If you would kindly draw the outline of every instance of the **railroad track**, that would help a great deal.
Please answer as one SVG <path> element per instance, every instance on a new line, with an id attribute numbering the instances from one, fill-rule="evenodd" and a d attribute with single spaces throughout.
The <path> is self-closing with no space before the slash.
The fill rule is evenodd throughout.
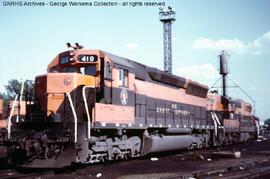
<path id="1" fill-rule="evenodd" d="M 0 178 L 37 178 L 41 177 L 78 178 L 76 177 L 87 178 L 96 178 L 101 175 L 104 178 L 133 178 L 141 177 L 143 179 L 156 178 L 168 179 L 189 178 L 194 178 L 198 179 L 203 178 L 211 179 L 220 178 L 225 178 L 229 179 L 234 178 L 254 178 L 260 176 L 270 175 L 269 136 L 267 140 L 260 142 L 253 141 L 252 143 L 248 144 L 244 143 L 220 148 L 221 151 L 242 151 L 242 156 L 240 159 L 226 158 L 213 158 L 212 153 L 216 151 L 216 149 L 205 149 L 190 151 L 184 151 L 180 153 L 159 155 L 153 155 L 159 159 L 154 161 L 150 158 L 129 161 L 113 162 L 109 164 L 99 164 L 82 166 L 77 168 L 72 172 L 61 172 L 54 175 L 54 171 L 32 171 L 32 173 L 19 173 L 24 170 L 17 171 L 14 169 L 4 170 L 0 170 Z M 203 155 L 203 159 L 197 157 Z M 212 158 L 212 160 L 207 160 Z"/>
<path id="2" fill-rule="evenodd" d="M 3 179 L 7 179 L 24 178 L 33 178 L 39 176 L 51 174 L 54 174 L 54 172 L 52 171 L 34 172 L 28 173 L 21 173 L 17 171 L 14 169 L 9 169 L 7 170 L 0 170 L 0 178 Z"/>
<path id="3" fill-rule="evenodd" d="M 227 179 L 238 179 L 255 178 L 264 175 L 270 174 L 270 157 L 263 159 L 257 159 L 244 162 L 239 162 L 235 164 L 225 167 L 216 167 L 209 170 L 198 171 L 191 174 L 185 175 L 177 175 L 169 177 L 161 178 L 164 179 L 173 179 L 180 178 L 184 179 L 188 178 L 205 179 L 214 179 L 218 178 Z"/>

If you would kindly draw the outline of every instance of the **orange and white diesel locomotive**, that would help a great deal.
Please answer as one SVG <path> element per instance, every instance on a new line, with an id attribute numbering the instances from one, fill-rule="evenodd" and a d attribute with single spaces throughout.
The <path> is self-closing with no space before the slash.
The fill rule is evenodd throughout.
<path id="1" fill-rule="evenodd" d="M 229 97 L 225 97 L 214 93 L 208 93 L 208 104 L 207 108 L 208 112 L 208 117 L 213 119 L 214 123 L 216 127 L 215 132 L 216 136 L 217 136 L 215 140 L 217 144 L 231 144 L 241 142 L 245 142 L 251 139 L 256 138 L 259 134 L 259 119 L 252 115 L 252 105 L 240 99 L 233 99 Z"/>
<path id="2" fill-rule="evenodd" d="M 182 149 L 199 148 L 247 140 L 256 137 L 257 129 L 251 113 L 251 105 L 241 101 L 234 101 L 215 94 L 208 95 L 208 86 L 180 77 L 165 72 L 100 50 L 86 50 L 77 44 L 77 48 L 58 54 L 48 66 L 48 73 L 35 78 L 35 102 L 28 105 L 25 120 L 17 122 L 10 120 L 8 128 L 8 135 L 2 134 L 1 144 L 8 146 L 11 158 L 16 158 L 16 162 L 28 167 L 63 167 L 74 163 L 90 163 L 109 160 L 123 159 L 147 155 L 151 153 Z"/>

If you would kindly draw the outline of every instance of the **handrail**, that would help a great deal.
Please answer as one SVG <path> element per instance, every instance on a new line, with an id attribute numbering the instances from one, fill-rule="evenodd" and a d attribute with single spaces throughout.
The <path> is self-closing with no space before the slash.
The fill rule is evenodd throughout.
<path id="1" fill-rule="evenodd" d="M 215 136 L 217 136 L 218 132 L 218 124 L 216 120 L 215 119 L 214 114 L 212 111 L 211 114 L 214 124 L 215 129 L 214 132 L 215 132 Z"/>
<path id="2" fill-rule="evenodd" d="M 11 127 L 12 123 L 11 125 L 11 119 L 12 115 L 14 112 L 15 106 L 17 101 L 18 95 L 19 94 L 16 94 L 15 99 L 13 103 L 12 107 L 8 120 L 8 139 L 10 139 L 11 135 Z"/>
<path id="3" fill-rule="evenodd" d="M 78 142 L 77 141 L 77 123 L 78 121 L 76 113 L 72 100 L 69 92 L 64 93 L 67 95 L 70 103 L 74 118 L 74 143 Z"/>
<path id="4" fill-rule="evenodd" d="M 88 122 L 87 126 L 88 128 L 88 132 L 87 136 L 89 140 L 91 136 L 91 126 L 90 122 L 91 123 L 89 111 L 86 99 L 86 93 L 85 95 L 86 91 L 86 88 L 94 88 L 94 86 L 84 86 L 82 90 L 83 94 L 83 98 L 86 111 L 87 115 Z"/>
<path id="5" fill-rule="evenodd" d="M 218 117 L 217 116 L 215 112 L 213 114 L 215 118 L 218 125 L 221 126 L 221 124 Z"/>
<path id="6" fill-rule="evenodd" d="M 21 107 L 22 99 L 24 88 L 24 81 L 22 78 L 21 82 L 22 80 L 21 84 L 22 83 L 21 89 L 20 92 L 19 96 L 20 95 L 19 97 L 18 110 L 16 121 L 18 123 L 20 119 L 20 115 Z"/>

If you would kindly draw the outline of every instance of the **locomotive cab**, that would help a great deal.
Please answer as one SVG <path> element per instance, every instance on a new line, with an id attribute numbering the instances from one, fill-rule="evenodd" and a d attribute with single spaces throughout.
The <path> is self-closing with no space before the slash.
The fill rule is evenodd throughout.
<path id="1" fill-rule="evenodd" d="M 48 66 L 47 75 L 36 76 L 36 97 L 37 103 L 46 114 L 47 119 L 55 122 L 59 121 L 70 121 L 73 117 L 71 103 L 73 103 L 75 112 L 80 120 L 87 120 L 89 114 L 93 123 L 94 121 L 100 125 L 111 122 L 120 123 L 133 123 L 134 111 L 133 107 L 134 105 L 134 81 L 135 79 L 133 70 L 131 66 L 127 64 L 123 64 L 121 60 L 112 62 L 111 58 L 116 58 L 112 55 L 98 50 L 91 50 L 77 49 L 70 51 L 64 52 L 58 55 Z M 70 94 L 72 102 L 66 97 Z"/>
<path id="2" fill-rule="evenodd" d="M 81 119 L 86 120 L 86 107 L 93 106 L 96 99 L 95 94 L 95 89 L 100 90 L 100 78 L 98 77 L 100 74 L 100 62 L 99 55 L 98 51 L 91 51 L 91 52 L 78 49 L 78 50 L 64 52 L 58 55 L 48 66 L 48 73 L 45 75 L 37 76 L 35 82 L 36 80 L 36 100 L 38 105 L 46 114 L 47 119 L 55 122 L 66 121 L 71 121 L 75 114 L 71 114 L 76 112 L 77 117 Z M 91 113 L 90 109 L 87 110 Z M 84 105 L 87 103 L 87 106 Z"/>

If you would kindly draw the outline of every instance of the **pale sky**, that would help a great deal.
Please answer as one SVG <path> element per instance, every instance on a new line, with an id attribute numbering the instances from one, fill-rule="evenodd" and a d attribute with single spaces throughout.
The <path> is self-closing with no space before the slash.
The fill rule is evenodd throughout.
<path id="1" fill-rule="evenodd" d="M 101 49 L 145 64 L 163 69 L 163 42 L 162 25 L 158 18 L 159 7 L 124 7 L 120 6 L 114 7 L 53 7 L 49 6 L 41 7 L 3 6 L 5 1 L 0 0 L 0 64 L 1 68 L 0 77 L 0 91 L 4 93 L 4 87 L 9 79 L 33 79 L 37 75 L 46 73 L 47 64 L 60 52 L 66 50 L 65 44 L 69 42 L 73 43 L 78 42 L 86 48 L 93 49 Z M 176 20 L 173 26 L 173 73 L 211 86 L 218 78 L 218 63 L 217 56 L 223 48 L 229 53 L 230 77 L 242 87 L 256 102 L 256 115 L 263 120 L 270 117 L 270 85 L 269 81 L 270 71 L 270 10 L 270 1 L 266 0 L 180 0 L 167 0 L 164 4 L 173 6 L 176 10 Z M 229 89 L 229 95 L 251 102 L 238 88 Z M 49 4 L 48 0 L 39 0 Z M 114 1 L 121 3 L 125 1 Z"/>

